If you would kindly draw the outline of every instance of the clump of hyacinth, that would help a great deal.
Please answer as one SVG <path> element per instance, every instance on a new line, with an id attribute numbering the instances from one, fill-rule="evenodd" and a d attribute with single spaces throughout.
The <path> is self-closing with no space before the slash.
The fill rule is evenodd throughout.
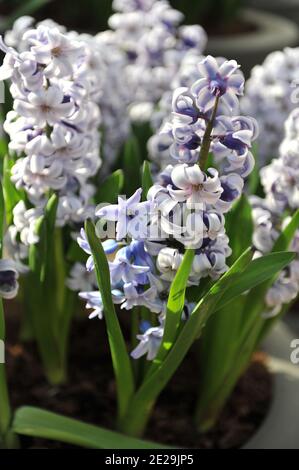
<path id="1" fill-rule="evenodd" d="M 126 54 L 127 62 L 124 72 L 123 79 L 131 93 L 131 116 L 133 120 L 141 120 L 145 121 L 149 119 L 155 105 L 161 98 L 164 92 L 168 90 L 171 82 L 178 71 L 185 55 L 193 51 L 201 54 L 206 44 L 206 35 L 203 29 L 197 25 L 180 26 L 184 17 L 182 13 L 172 8 L 166 0 L 134 0 L 129 2 L 123 1 L 114 1 L 113 6 L 116 11 L 110 18 L 108 23 L 111 29 L 110 40 L 122 51 Z"/>
<path id="2" fill-rule="evenodd" d="M 102 174 L 107 172 L 110 169 L 118 155 L 121 147 L 130 134 L 131 130 L 130 118 L 128 114 L 128 108 L 131 98 L 131 93 L 124 78 L 124 72 L 127 62 L 126 54 L 115 45 L 111 39 L 111 31 L 106 31 L 93 36 L 84 34 L 79 35 L 79 39 L 84 40 L 89 46 L 90 59 L 89 60 L 90 67 L 93 73 L 95 87 L 97 91 L 97 102 L 101 111 L 101 125 L 102 143 L 101 147 L 103 160 L 103 164 L 101 170 Z"/>
<path id="3" fill-rule="evenodd" d="M 130 100 L 130 93 L 123 79 L 123 71 L 127 62 L 126 54 L 111 42 L 109 31 L 93 36 L 86 34 L 79 34 L 74 31 L 68 32 L 66 28 L 50 20 L 45 20 L 37 24 L 37 28 L 42 27 L 57 30 L 70 41 L 81 45 L 81 50 L 85 52 L 79 56 L 77 61 L 72 62 L 72 66 L 75 71 L 71 81 L 75 82 L 72 91 L 81 93 L 83 99 L 83 88 L 85 92 L 85 101 L 89 100 L 99 106 L 102 120 L 94 119 L 91 112 L 89 118 L 94 124 L 95 129 L 100 127 L 102 137 L 101 146 L 103 161 L 102 172 L 105 173 L 113 163 L 118 154 L 120 148 L 130 133 L 130 121 L 127 111 Z M 28 33 L 34 26 L 34 18 L 26 16 L 18 19 L 14 24 L 13 28 L 5 34 L 5 43 L 21 52 L 28 52 L 31 47 L 27 39 Z M 99 140 L 97 136 L 97 144 L 99 147 Z"/>
<path id="4" fill-rule="evenodd" d="M 129 310 L 136 306 L 143 306 L 157 314 L 157 320 L 154 324 L 142 326 L 142 332 L 138 337 L 140 343 L 131 355 L 136 358 L 146 354 L 148 359 L 153 359 L 161 341 L 166 311 L 166 303 L 171 283 L 182 261 L 186 248 L 194 249 L 195 254 L 189 277 L 189 285 L 199 285 L 203 278 L 218 279 L 228 268 L 226 260 L 231 253 L 228 237 L 225 232 L 225 214 L 242 193 L 245 178 L 253 169 L 253 158 L 250 151 L 251 142 L 257 136 L 255 122 L 249 118 L 232 115 L 243 89 L 243 78 L 238 71 L 238 64 L 234 61 L 225 61 L 219 66 L 214 58 L 208 57 L 199 66 L 202 70 L 202 78 L 196 81 L 188 88 L 177 89 L 173 94 L 172 113 L 167 124 L 168 136 L 172 142 L 168 149 L 172 162 L 159 175 L 156 182 L 145 195 L 140 188 L 127 200 L 119 196 L 118 204 L 99 207 L 95 215 L 100 218 L 99 230 L 105 221 L 108 225 L 100 236 L 107 239 L 102 243 L 109 261 L 113 301 L 124 309 Z M 97 316 L 101 318 L 103 307 L 100 292 L 96 290 L 89 292 L 81 292 L 80 296 L 87 301 L 87 307 L 93 309 L 92 317 Z M 87 253 L 92 254 L 83 229 L 78 243 Z M 218 168 L 207 164 L 210 153 L 220 163 Z M 187 300 L 183 319 L 187 319 L 192 306 Z M 87 270 L 92 271 L 94 267 L 91 255 L 87 262 Z M 227 110 L 227 115 L 219 114 L 220 109 Z"/>
<path id="5" fill-rule="evenodd" d="M 255 229 L 253 242 L 259 254 L 264 254 L 270 252 L 282 229 L 286 226 L 294 212 L 299 208 L 299 107 L 292 111 L 285 124 L 285 138 L 280 147 L 280 156 L 260 171 L 261 179 L 265 194 L 265 198 L 251 197 Z M 265 313 L 266 316 L 274 316 L 280 312 L 284 305 L 288 304 L 298 296 L 299 290 L 299 258 L 293 261 L 288 267 L 283 270 L 278 278 L 268 291 L 265 301 L 267 309 Z M 292 242 L 290 249 L 299 254 L 299 231 L 297 231 Z"/>
<path id="6" fill-rule="evenodd" d="M 260 129 L 260 139 L 258 140 L 259 154 L 259 166 L 261 167 L 268 163 L 277 156 L 279 147 L 284 135 L 283 136 L 284 123 L 290 113 L 298 104 L 298 79 L 299 57 L 299 48 L 287 48 L 282 51 L 273 52 L 267 57 L 262 65 L 258 65 L 253 68 L 250 78 L 246 81 L 245 95 L 241 103 L 242 109 L 245 114 L 250 114 L 258 121 Z"/>
<path id="7" fill-rule="evenodd" d="M 25 245 L 35 242 L 31 236 L 37 217 L 41 215 L 49 194 L 54 191 L 59 194 L 59 204 L 57 214 L 57 225 L 82 222 L 91 211 L 94 187 L 87 182 L 97 173 L 101 163 L 99 155 L 100 148 L 99 129 L 101 121 L 98 99 L 99 91 L 96 74 L 93 70 L 90 61 L 92 50 L 87 42 L 46 21 L 35 27 L 30 27 L 30 18 L 22 19 L 8 36 L 8 44 L 18 43 L 18 49 L 6 44 L 1 39 L 1 48 L 5 53 L 4 62 L 0 69 L 0 79 L 9 79 L 11 83 L 10 90 L 13 100 L 13 110 L 8 113 L 4 126 L 10 140 L 9 145 L 10 154 L 15 157 L 11 178 L 17 189 L 25 191 L 30 208 L 21 201 L 14 210 L 14 226 L 10 231 L 13 236 L 12 242 L 17 240 L 16 231 Z"/>

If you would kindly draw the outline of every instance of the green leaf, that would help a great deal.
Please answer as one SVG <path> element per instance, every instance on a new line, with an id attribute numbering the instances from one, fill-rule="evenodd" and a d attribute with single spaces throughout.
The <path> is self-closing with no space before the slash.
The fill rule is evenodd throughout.
<path id="1" fill-rule="evenodd" d="M 88 448 L 101 449 L 161 449 L 169 447 L 151 442 L 135 439 L 113 431 L 100 427 L 85 423 L 34 407 L 21 407 L 16 411 L 13 422 L 13 430 L 17 433 L 23 435 L 54 440 Z"/>
<path id="2" fill-rule="evenodd" d="M 167 309 L 164 333 L 160 348 L 149 372 L 151 374 L 164 359 L 173 346 L 176 339 L 181 322 L 182 312 L 184 307 L 186 287 L 194 258 L 194 250 L 188 249 L 185 253 L 183 260 L 179 268 L 171 285 L 167 305 Z"/>
<path id="3" fill-rule="evenodd" d="M 10 80 L 4 80 L 4 91 L 3 89 L 0 91 L 4 92 L 4 101 L 0 106 L 0 117 L 1 121 L 5 120 L 8 113 L 9 112 L 13 109 L 13 99 L 11 94 L 10 87 L 11 85 Z M 0 15 L 0 28 L 3 32 L 4 30 L 2 27 L 2 20 L 1 22 L 2 17 Z M 8 136 L 4 133 L 4 138 L 8 144 Z"/>
<path id="4" fill-rule="evenodd" d="M 5 156 L 8 152 L 8 147 L 6 138 L 2 137 L 1 139 L 0 137 L 0 158 L 3 160 Z"/>
<path id="5" fill-rule="evenodd" d="M 141 161 L 141 165 L 144 159 L 144 156 L 147 156 L 148 153 L 147 148 L 147 144 L 150 137 L 152 136 L 153 132 L 150 123 L 146 122 L 142 122 L 144 123 L 133 123 L 132 127 L 133 135 L 136 137 L 140 151 Z"/>
<path id="6" fill-rule="evenodd" d="M 287 249 L 290 245 L 299 226 L 299 210 L 297 210 L 276 241 L 272 250 L 272 251 L 283 250 Z M 276 322 L 280 320 L 289 309 L 290 304 L 284 305 L 280 313 L 272 318 L 264 319 L 262 328 L 259 335 L 257 341 L 257 345 L 265 337 Z M 271 285 L 267 285 L 265 289 L 263 299 L 269 286 Z"/>
<path id="7" fill-rule="evenodd" d="M 125 432 L 131 435 L 138 436 L 142 434 L 152 408 L 158 395 L 163 389 L 179 366 L 195 340 L 199 335 L 206 322 L 218 303 L 232 279 L 237 278 L 244 270 L 252 258 L 253 252 L 249 249 L 239 258 L 225 275 L 221 279 L 217 281 L 209 291 L 197 305 L 180 333 L 173 347 L 163 361 L 158 367 L 143 383 L 132 399 L 128 411 L 121 424 L 121 429 Z"/>
<path id="8" fill-rule="evenodd" d="M 142 190 L 143 200 L 146 200 L 148 191 L 152 187 L 153 183 L 150 167 L 150 163 L 149 162 L 145 160 L 143 164 L 142 181 Z"/>
<path id="9" fill-rule="evenodd" d="M 47 4 L 51 0 L 27 0 L 26 2 L 22 2 L 19 7 L 14 9 L 13 14 L 9 15 L 8 19 L 1 22 L 1 27 L 3 31 L 10 28 L 16 19 L 22 16 L 34 14 L 38 9 Z"/>
<path id="10" fill-rule="evenodd" d="M 137 139 L 133 136 L 127 140 L 124 148 L 123 159 L 123 165 L 125 181 L 124 190 L 125 194 L 128 196 L 132 195 L 141 185 L 141 179 L 140 168 L 141 164 L 140 151 Z"/>
<path id="11" fill-rule="evenodd" d="M 13 183 L 11 181 L 11 169 L 15 162 L 13 158 L 9 158 L 7 154 L 4 158 L 3 167 L 3 190 L 6 209 L 6 222 L 9 226 L 12 222 L 13 217 L 12 212 L 13 214 L 13 209 L 20 200 L 24 200 L 24 192 L 17 190 Z"/>
<path id="12" fill-rule="evenodd" d="M 257 194 L 257 192 L 260 186 L 260 163 L 258 159 L 258 153 L 259 151 L 258 146 L 255 141 L 252 149 L 252 153 L 253 155 L 255 160 L 255 164 L 253 170 L 250 175 L 248 179 L 248 182 L 249 194 Z"/>
<path id="13" fill-rule="evenodd" d="M 209 291 L 213 284 L 213 280 L 207 277 L 202 279 L 201 278 L 199 285 L 197 286 L 193 286 L 187 287 L 186 292 L 186 298 L 187 298 L 189 302 L 193 302 L 196 303 Z"/>
<path id="14" fill-rule="evenodd" d="M 299 224 L 299 218 L 297 212 L 276 242 L 273 249 L 273 253 L 254 260 L 230 287 L 226 291 L 216 308 L 217 312 L 209 321 L 203 333 L 203 337 L 200 357 L 201 363 L 201 375 L 199 397 L 196 413 L 197 422 L 201 431 L 205 431 L 209 429 L 215 424 L 220 412 L 243 371 L 246 367 L 262 336 L 265 322 L 262 318 L 265 294 L 279 272 L 294 259 L 295 253 L 277 252 L 287 249 Z M 247 296 L 239 296 L 244 289 L 250 291 Z M 231 300 L 235 300 L 232 309 L 231 304 Z M 271 319 L 267 326 L 271 327 Z"/>
<path id="15" fill-rule="evenodd" d="M 247 296 L 247 300 L 244 307 L 244 310 L 251 313 L 249 317 L 251 320 L 247 327 L 248 329 L 252 328 L 252 324 L 258 319 L 265 308 L 264 300 L 268 290 L 275 281 L 279 273 L 275 272 L 269 280 L 259 285 L 252 291 L 252 295 Z M 279 250 L 284 250 L 288 249 L 299 225 L 299 210 L 297 210 L 276 241 L 272 249 L 273 253 Z M 276 321 L 277 321 L 282 317 L 278 314 L 275 318 L 263 319 L 263 323 L 260 327 L 260 331 L 256 340 L 256 345 L 264 338 Z M 282 308 L 282 313 L 286 313 L 286 310 Z"/>
<path id="16" fill-rule="evenodd" d="M 271 278 L 294 258 L 294 253 L 283 253 L 270 254 L 252 261 L 231 285 L 227 289 L 216 306 L 214 315 L 209 320 L 203 332 L 200 355 L 200 382 L 199 396 L 196 414 L 197 421 L 201 431 L 205 431 L 212 427 L 245 366 L 249 360 L 255 348 L 256 342 L 251 339 L 261 325 L 261 311 L 257 312 L 260 316 L 251 322 L 252 311 L 245 308 L 246 296 L 239 295 L 243 292 L 254 288 L 257 284 L 262 285 L 267 279 Z M 233 307 L 230 303 L 234 299 Z"/>
<path id="17" fill-rule="evenodd" d="M 215 407 L 210 405 L 217 389 L 218 400 L 224 403 L 227 397 L 220 386 L 232 364 L 237 362 L 236 351 L 238 347 L 241 324 L 243 319 L 242 314 L 242 308 L 244 301 L 244 296 L 240 296 L 234 300 L 234 303 L 220 309 L 211 316 L 202 332 L 201 341 L 195 345 L 199 348 L 198 361 L 199 359 L 198 374 L 198 402 L 196 408 L 196 420 L 201 430 L 207 425 L 206 421 L 203 417 L 206 411 L 212 409 L 214 412 Z M 209 424 L 214 425 L 210 415 L 208 420 Z"/>
<path id="18" fill-rule="evenodd" d="M 48 201 L 43 216 L 40 217 L 36 223 L 36 233 L 39 238 L 38 243 L 31 245 L 29 249 L 29 260 L 30 272 L 27 277 L 26 289 L 25 293 L 26 297 L 26 315 L 29 315 L 28 323 L 33 325 L 34 333 L 43 362 L 48 379 L 51 383 L 56 384 L 65 380 L 65 363 L 64 359 L 61 355 L 58 336 L 60 331 L 58 322 L 60 317 L 58 296 L 61 288 L 64 288 L 64 282 L 61 286 L 60 277 L 57 276 L 58 271 L 55 261 L 55 247 L 56 243 L 55 230 L 55 222 L 58 203 L 58 198 L 54 193 Z M 63 258 L 59 262 L 64 263 Z"/>
<path id="19" fill-rule="evenodd" d="M 100 184 L 96 194 L 95 199 L 96 204 L 103 203 L 108 203 L 112 204 L 116 202 L 118 197 L 121 193 L 124 183 L 124 178 L 123 171 L 119 169 L 107 177 L 104 182 Z"/>
<path id="20" fill-rule="evenodd" d="M 243 293 L 250 290 L 256 286 L 271 278 L 291 262 L 295 257 L 295 253 L 289 252 L 278 252 L 276 253 L 271 253 L 256 259 L 252 261 L 244 271 L 238 277 L 226 291 L 221 299 L 221 306 L 219 303 L 219 308 L 225 306 L 234 299 Z"/>
<path id="21" fill-rule="evenodd" d="M 289 222 L 279 236 L 275 243 L 273 247 L 272 252 L 287 250 L 292 241 L 294 237 L 295 233 L 299 226 L 299 210 L 297 210 Z"/>
<path id="22" fill-rule="evenodd" d="M 99 289 L 102 298 L 104 315 L 107 329 L 110 348 L 117 387 L 119 419 L 122 418 L 126 411 L 134 391 L 134 381 L 132 368 L 126 346 L 116 312 L 114 306 L 111 293 L 110 274 L 108 262 L 101 243 L 96 235 L 93 223 L 88 219 L 85 224 L 85 228 L 87 237 L 91 250 L 95 266 L 96 275 Z"/>
<path id="23" fill-rule="evenodd" d="M 253 230 L 253 226 L 252 213 L 251 207 L 244 193 L 241 197 L 232 208 L 230 212 L 226 216 L 226 229 L 232 251 L 232 255 L 228 259 L 227 263 L 230 265 L 249 247 L 251 246 Z M 240 229 L 245 228 L 240 235 Z"/>

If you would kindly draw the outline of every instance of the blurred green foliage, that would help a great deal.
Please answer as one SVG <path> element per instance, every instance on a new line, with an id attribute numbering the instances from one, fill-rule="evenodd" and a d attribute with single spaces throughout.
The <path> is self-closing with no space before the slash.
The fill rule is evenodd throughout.
<path id="1" fill-rule="evenodd" d="M 107 21 L 112 12 L 112 0 L 65 0 L 62 2 L 59 0 L 51 0 L 49 4 L 41 10 L 40 15 L 44 18 L 49 17 L 66 26 L 70 29 L 73 28 L 79 31 L 94 32 L 105 30 L 107 27 Z"/>
<path id="2" fill-rule="evenodd" d="M 112 12 L 112 0 L 70 0 L 26 0 L 0 0 L 0 27 L 3 31 L 8 28 L 17 17 L 24 15 L 33 15 L 39 19 L 51 18 L 71 29 L 75 29 L 79 31 L 94 32 L 105 30 L 107 26 L 107 21 Z M 169 0 L 174 7 L 183 12 L 186 18 L 185 23 L 190 24 L 198 23 L 206 26 L 212 26 L 217 28 L 217 25 L 222 25 L 233 21 L 239 9 L 245 2 L 245 0 Z"/>
<path id="3" fill-rule="evenodd" d="M 170 3 L 176 8 L 184 13 L 186 21 L 186 23 L 191 24 L 199 23 L 203 25 L 209 25 L 229 22 L 234 19 L 240 8 L 244 4 L 244 0 L 170 0 Z"/>
<path id="4" fill-rule="evenodd" d="M 51 0 L 0 0 L 0 27 L 1 31 L 4 31 L 10 27 L 17 18 L 26 15 L 32 15 L 36 13 L 40 9 L 47 4 Z"/>

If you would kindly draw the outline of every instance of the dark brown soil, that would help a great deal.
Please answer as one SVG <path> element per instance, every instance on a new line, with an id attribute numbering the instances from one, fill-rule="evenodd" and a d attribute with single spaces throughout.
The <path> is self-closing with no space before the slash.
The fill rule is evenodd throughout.
<path id="1" fill-rule="evenodd" d="M 103 325 L 100 321 L 76 320 L 73 328 L 71 342 L 69 379 L 68 384 L 57 388 L 49 386 L 43 376 L 42 369 L 38 361 L 35 348 L 32 344 L 21 345 L 18 339 L 18 323 L 11 314 L 7 317 L 7 366 L 10 390 L 13 406 L 30 405 L 37 406 L 91 423 L 113 428 L 115 409 L 115 389 L 108 348 Z M 272 378 L 260 357 L 253 361 L 247 372 L 239 382 L 214 431 L 204 435 L 197 435 L 193 424 L 193 417 L 197 379 L 194 373 L 194 358 L 190 355 L 181 367 L 159 399 L 149 425 L 146 437 L 152 440 L 182 447 L 199 448 L 236 448 L 245 443 L 261 424 L 271 402 Z M 21 443 L 26 447 L 71 448 L 69 445 L 37 439 L 24 438 Z"/>

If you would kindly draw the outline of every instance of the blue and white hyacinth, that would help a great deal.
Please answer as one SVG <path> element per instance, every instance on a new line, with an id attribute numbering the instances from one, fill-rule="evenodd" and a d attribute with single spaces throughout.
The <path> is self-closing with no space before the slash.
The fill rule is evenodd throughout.
<path id="1" fill-rule="evenodd" d="M 231 253 L 228 237 L 225 232 L 225 214 L 242 193 L 245 178 L 253 169 L 254 161 L 250 148 L 257 135 L 256 122 L 250 118 L 237 115 L 238 96 L 242 94 L 244 81 L 236 61 L 224 61 L 219 65 L 215 59 L 209 56 L 198 65 L 201 76 L 190 87 L 180 88 L 174 91 L 172 103 L 172 113 L 164 123 L 161 135 L 167 135 L 169 145 L 162 151 L 168 153 L 168 164 L 157 176 L 157 181 L 145 195 L 140 188 L 127 200 L 120 196 L 117 204 L 98 208 L 95 215 L 100 218 L 99 231 L 104 226 L 103 221 L 107 224 L 106 231 L 99 235 L 106 239 L 103 244 L 109 263 L 113 302 L 130 311 L 134 307 L 141 306 L 158 315 L 155 323 L 147 326 L 138 337 L 140 343 L 131 355 L 136 358 L 146 354 L 149 360 L 153 359 L 162 338 L 167 299 L 170 285 L 182 261 L 186 248 L 195 249 L 195 254 L 188 283 L 197 286 L 205 276 L 216 279 L 228 269 L 226 259 Z M 87 301 L 87 307 L 94 310 L 93 316 L 101 317 L 103 308 L 100 292 L 91 291 L 79 294 Z M 87 253 L 91 254 L 83 229 L 78 243 Z M 88 259 L 87 271 L 93 270 L 92 257 Z M 186 301 L 186 313 L 191 308 Z"/>

